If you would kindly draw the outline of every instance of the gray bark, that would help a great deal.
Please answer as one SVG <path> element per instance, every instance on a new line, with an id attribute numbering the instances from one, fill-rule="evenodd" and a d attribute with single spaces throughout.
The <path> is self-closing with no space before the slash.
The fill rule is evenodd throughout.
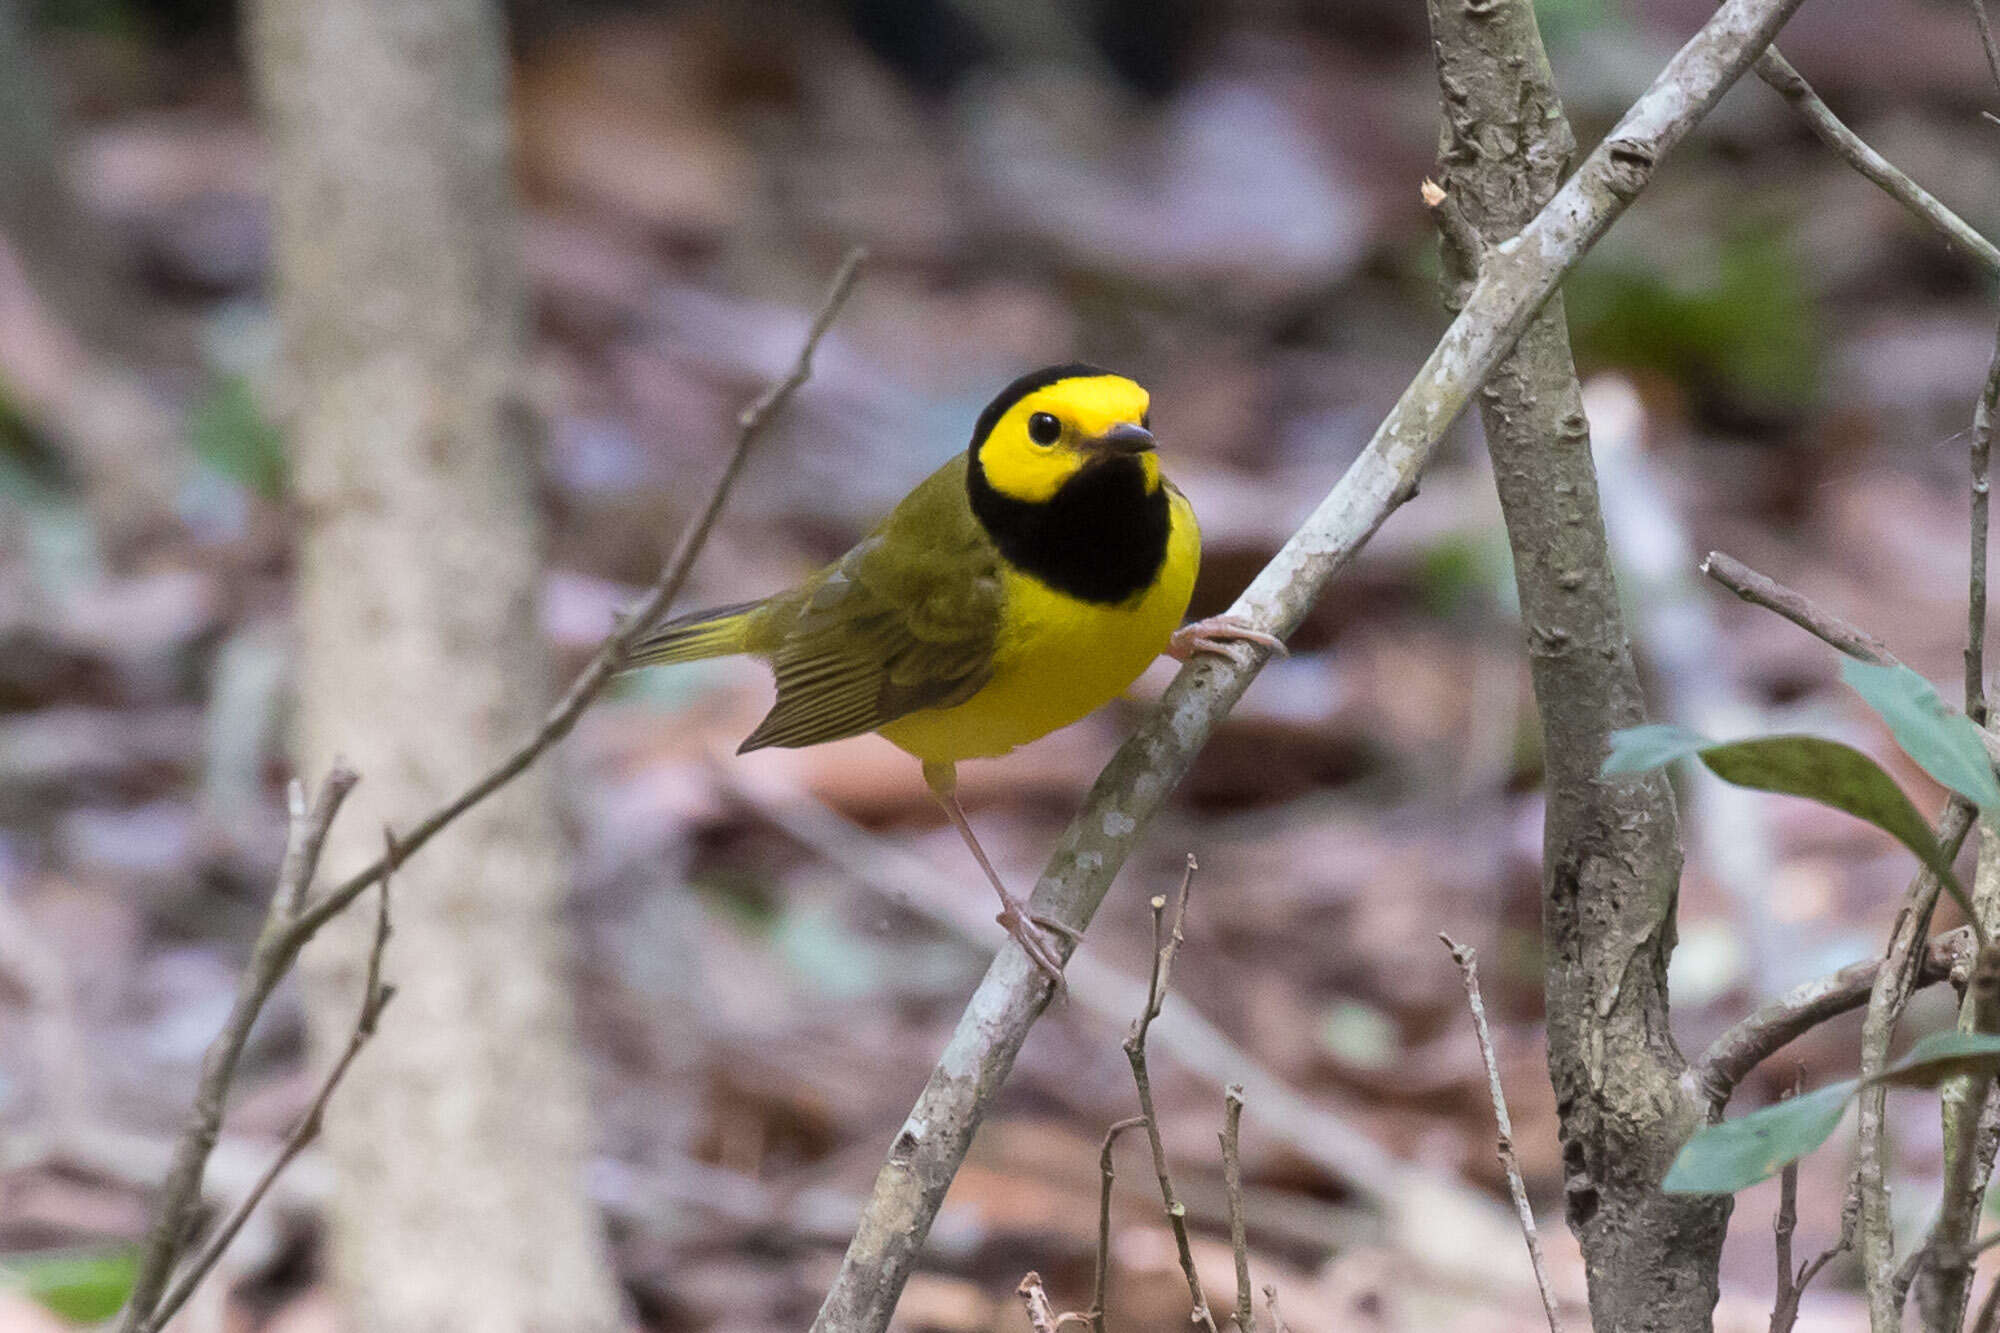
<path id="1" fill-rule="evenodd" d="M 330 877 L 350 873 L 381 852 L 384 821 L 439 805 L 540 722 L 548 697 L 548 662 L 535 617 L 540 548 L 526 414 L 513 396 L 525 329 L 505 109 L 505 51 L 497 9 L 483 0 L 260 0 L 253 11 L 249 46 L 274 145 L 276 257 L 300 506 L 298 768 L 311 774 L 343 754 L 363 776 L 325 856 Z M 615 1329 L 621 1308 L 598 1219 L 582 1192 L 589 1137 L 566 984 L 567 941 L 558 916 L 567 874 L 546 771 L 533 770 L 463 816 L 394 879 L 396 933 L 387 964 L 398 1002 L 330 1108 L 326 1136 L 338 1180 L 330 1218 L 332 1263 L 351 1326 L 371 1333 Z M 364 912 L 335 919 L 303 956 L 311 1011 L 323 1059 L 346 1037 L 370 928 Z"/>
<path id="2" fill-rule="evenodd" d="M 1801 0 L 1726 0 L 1513 242 L 1490 255 L 1459 313 L 1349 470 L 1231 607 L 1229 615 L 1282 637 L 1297 625 L 1320 592 L 1413 490 L 1431 450 L 1477 387 L 1513 346 L 1565 275 L 1649 182 L 1658 162 L 1706 113 L 1767 45 Z M 886 1328 L 951 1182 L 997 1089 L 1047 1000 L 1047 982 L 1018 948 L 1002 947 L 893 1143 L 814 1327 L 816 1333 L 868 1333 Z M 1087 926 L 1125 858 L 1261 664 L 1204 659 L 1183 669 L 1152 716 L 1104 770 L 1046 867 L 1030 902 L 1031 910 L 1080 930 Z"/>
<path id="3" fill-rule="evenodd" d="M 1704 1330 L 1711 1324 L 1729 1199 L 1662 1195 L 1656 1185 L 1698 1120 L 1679 1083 L 1685 1064 L 1669 1033 L 1666 970 L 1675 937 L 1675 909 L 1681 858 L 1672 792 L 1662 774 L 1636 780 L 1599 776 L 1610 732 L 1646 720 L 1609 555 L 1580 391 L 1559 296 L 1552 298 L 1480 390 L 1479 406 L 1510 541 L 1546 755 L 1543 912 L 1549 1061 L 1561 1122 L 1567 1215 L 1584 1251 L 1594 1325 L 1601 1330 Z M 1557 190 L 1574 148 L 1528 0 L 1429 0 L 1443 106 L 1439 173 L 1449 201 L 1487 244 L 1515 234 Z M 1462 280 L 1476 258 L 1451 249 L 1446 270 Z"/>

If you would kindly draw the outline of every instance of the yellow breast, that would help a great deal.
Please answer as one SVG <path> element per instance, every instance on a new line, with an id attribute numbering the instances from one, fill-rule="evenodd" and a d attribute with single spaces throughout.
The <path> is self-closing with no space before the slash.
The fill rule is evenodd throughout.
<path id="1" fill-rule="evenodd" d="M 1038 580 L 1011 570 L 1005 573 L 1003 620 L 989 682 L 961 705 L 911 713 L 879 729 L 881 735 L 925 762 L 940 763 L 999 755 L 1078 720 L 1120 695 L 1164 649 L 1185 615 L 1199 566 L 1200 534 L 1187 500 L 1170 490 L 1171 524 L 1167 553 L 1158 578 L 1136 597 L 1115 605 L 1092 604 L 1055 591 Z"/>

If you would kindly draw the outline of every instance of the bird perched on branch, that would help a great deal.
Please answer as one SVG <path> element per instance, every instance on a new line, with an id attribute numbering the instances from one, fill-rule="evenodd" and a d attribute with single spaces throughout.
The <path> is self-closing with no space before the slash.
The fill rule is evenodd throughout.
<path id="1" fill-rule="evenodd" d="M 924 780 L 1001 898 L 1000 922 L 1059 986 L 1062 960 L 1043 928 L 1065 931 L 1058 923 L 1035 919 L 1003 883 L 978 843 L 955 793 L 957 761 L 999 755 L 1080 719 L 1121 694 L 1161 652 L 1185 660 L 1198 651 L 1230 655 L 1234 641 L 1283 651 L 1278 639 L 1222 616 L 1181 627 L 1199 566 L 1200 534 L 1188 500 L 1161 472 L 1150 427 L 1148 392 L 1131 380 L 1082 363 L 1035 371 L 1008 384 L 977 418 L 970 447 L 920 484 L 851 551 L 793 588 L 762 600 L 703 611 L 663 623 L 635 644 L 627 668 L 738 654 L 761 656 L 775 670 L 777 703 L 738 751 L 811 745 L 875 731 L 921 761 Z"/>

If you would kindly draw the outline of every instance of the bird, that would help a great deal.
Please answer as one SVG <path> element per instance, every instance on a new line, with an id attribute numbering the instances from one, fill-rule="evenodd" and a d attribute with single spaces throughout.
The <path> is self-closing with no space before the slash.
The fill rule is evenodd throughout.
<path id="1" fill-rule="evenodd" d="M 926 786 L 1000 898 L 998 921 L 1061 990 L 1063 959 L 1048 931 L 1075 937 L 1062 923 L 1035 917 L 1008 888 L 980 845 L 957 795 L 957 763 L 998 756 L 1081 719 L 1122 694 L 1156 657 L 1284 650 L 1280 640 L 1228 615 L 1183 625 L 1200 563 L 1200 531 L 1188 499 L 1162 472 L 1151 427 L 1149 392 L 1133 379 L 1079 361 L 1035 370 L 1008 383 L 977 417 L 969 446 L 920 483 L 850 551 L 785 592 L 669 619 L 635 638 L 623 670 L 736 654 L 762 658 L 776 677 L 776 703 L 737 751 L 816 745 L 874 731 L 918 760 Z"/>

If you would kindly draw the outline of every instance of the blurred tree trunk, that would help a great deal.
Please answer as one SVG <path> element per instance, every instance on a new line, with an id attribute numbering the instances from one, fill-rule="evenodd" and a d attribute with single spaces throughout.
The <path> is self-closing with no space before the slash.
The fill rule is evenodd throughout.
<path id="1" fill-rule="evenodd" d="M 549 668 L 536 617 L 540 548 L 527 415 L 515 398 L 524 332 L 499 12 L 488 0 L 257 0 L 249 46 L 274 146 L 276 275 L 291 378 L 289 400 L 300 512 L 298 770 L 316 776 L 339 752 L 363 775 L 327 854 L 327 874 L 338 876 L 380 851 L 384 821 L 411 819 L 449 797 L 541 719 Z M 330 1217 L 332 1260 L 351 1328 L 369 1333 L 614 1329 L 621 1317 L 600 1223 L 582 1191 L 589 1142 L 584 1075 L 574 1048 L 560 907 L 567 877 L 546 768 L 538 768 L 463 817 L 394 880 L 393 1011 L 331 1107 L 326 1132 L 338 1179 Z M 351 1019 L 368 913 L 339 920 L 305 956 L 310 1008 L 322 1048 L 340 1040 Z"/>

